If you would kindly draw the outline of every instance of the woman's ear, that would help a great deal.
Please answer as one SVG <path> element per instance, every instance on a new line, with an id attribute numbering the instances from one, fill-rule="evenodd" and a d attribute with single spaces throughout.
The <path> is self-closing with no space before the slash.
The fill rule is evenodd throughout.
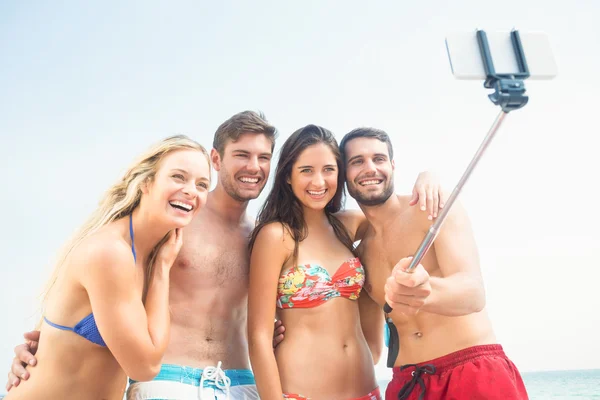
<path id="1" fill-rule="evenodd" d="M 140 188 L 141 192 L 146 195 L 149 193 L 149 186 L 151 183 L 150 179 L 148 178 L 141 183 Z"/>

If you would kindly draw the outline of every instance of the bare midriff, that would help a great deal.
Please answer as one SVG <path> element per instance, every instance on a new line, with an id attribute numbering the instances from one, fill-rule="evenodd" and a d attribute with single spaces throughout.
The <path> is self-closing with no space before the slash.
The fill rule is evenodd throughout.
<path id="1" fill-rule="evenodd" d="M 170 299 L 171 317 L 171 332 L 169 345 L 163 359 L 163 363 L 189 366 L 199 368 L 214 366 L 221 360 L 223 369 L 249 369 L 247 334 L 247 282 L 235 278 L 221 281 L 215 276 L 209 277 L 197 269 L 172 270 Z"/>
<path id="2" fill-rule="evenodd" d="M 457 317 L 447 317 L 421 311 L 416 317 L 407 317 L 398 313 L 392 312 L 392 319 L 399 335 L 400 351 L 394 366 L 420 363 L 435 359 L 453 352 L 474 346 L 497 343 L 485 310 L 478 313 Z"/>
<path id="3" fill-rule="evenodd" d="M 70 331 L 58 330 L 43 324 L 41 331 L 39 348 L 36 357 L 38 361 L 36 366 L 27 368 L 30 378 L 11 390 L 6 398 L 10 400 L 61 399 L 68 398 L 86 400 L 119 400 L 123 398 L 127 382 L 127 376 L 108 349 L 92 343 Z"/>
<path id="4" fill-rule="evenodd" d="M 353 398 L 362 396 L 370 392 L 377 386 L 374 373 L 373 360 L 360 326 L 357 301 L 341 298 L 334 298 L 316 307 L 279 310 L 279 316 L 286 328 L 285 339 L 276 349 L 275 353 L 282 385 L 284 392 L 303 395 L 315 400 L 337 398 Z"/>

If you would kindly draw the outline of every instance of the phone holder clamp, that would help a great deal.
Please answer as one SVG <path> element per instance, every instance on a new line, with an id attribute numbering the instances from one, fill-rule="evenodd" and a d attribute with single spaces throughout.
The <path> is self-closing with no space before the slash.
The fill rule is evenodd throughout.
<path id="1" fill-rule="evenodd" d="M 530 74 L 518 30 L 511 31 L 511 39 L 517 62 L 519 69 L 519 73 L 509 74 L 502 74 L 496 73 L 488 42 L 487 36 L 484 30 L 477 30 L 477 38 L 482 59 L 487 78 L 484 83 L 484 88 L 494 88 L 494 93 L 488 95 L 489 99 L 496 105 L 499 105 L 505 113 L 521 108 L 527 104 L 529 99 L 525 94 L 526 91 L 524 81 Z"/>

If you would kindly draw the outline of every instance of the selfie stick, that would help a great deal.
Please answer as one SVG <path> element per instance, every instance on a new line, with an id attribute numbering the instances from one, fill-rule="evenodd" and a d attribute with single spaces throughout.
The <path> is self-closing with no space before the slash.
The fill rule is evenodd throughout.
<path id="1" fill-rule="evenodd" d="M 507 114 L 511 111 L 521 108 L 527 104 L 528 98 L 525 94 L 525 88 L 523 80 L 530 76 L 518 30 L 511 31 L 511 39 L 518 66 L 520 72 L 512 74 L 497 74 L 493 62 L 486 33 L 482 30 L 477 30 L 477 38 L 485 72 L 487 77 L 484 83 L 484 88 L 494 88 L 494 93 L 488 95 L 489 99 L 496 105 L 500 106 L 501 110 L 473 158 L 454 189 L 436 221 L 430 228 L 414 255 L 412 260 L 405 272 L 411 272 L 421 261 L 433 243 L 440 229 L 452 206 L 468 179 L 498 130 Z M 389 314 L 393 309 L 386 303 L 383 310 Z"/>

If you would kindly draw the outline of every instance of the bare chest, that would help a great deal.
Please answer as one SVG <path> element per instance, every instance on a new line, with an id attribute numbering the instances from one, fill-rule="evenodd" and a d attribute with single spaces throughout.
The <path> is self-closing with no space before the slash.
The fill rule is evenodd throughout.
<path id="1" fill-rule="evenodd" d="M 171 278 L 177 285 L 185 287 L 199 287 L 212 288 L 234 286 L 247 286 L 249 267 L 248 238 L 249 230 L 240 228 L 236 229 L 213 225 L 211 229 L 205 228 L 200 224 L 184 232 L 184 240 L 182 248 L 174 264 L 171 274 Z"/>
<path id="2" fill-rule="evenodd" d="M 378 304 L 382 305 L 385 303 L 384 294 L 384 289 L 386 281 L 390 276 L 395 265 L 403 258 L 411 256 L 415 253 L 421 242 L 426 232 L 419 228 L 411 227 L 410 221 L 399 221 L 398 223 L 377 234 L 373 232 L 368 233 L 359 245 L 358 250 L 363 264 L 366 270 L 366 283 L 365 288 L 369 294 Z M 435 269 L 436 264 L 435 259 L 435 250 L 433 246 L 423 260 L 422 263 L 427 270 L 429 265 L 431 269 Z"/>

